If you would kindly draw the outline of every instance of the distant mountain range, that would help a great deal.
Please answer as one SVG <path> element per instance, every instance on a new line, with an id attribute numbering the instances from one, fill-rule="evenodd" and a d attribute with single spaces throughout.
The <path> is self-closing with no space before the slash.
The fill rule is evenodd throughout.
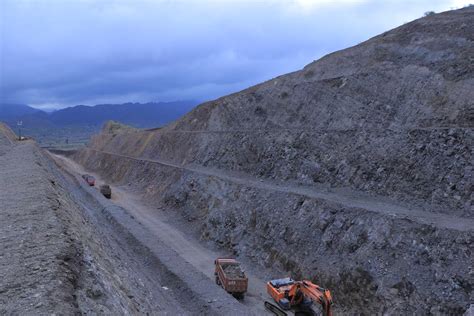
<path id="1" fill-rule="evenodd" d="M 159 127 L 178 118 L 191 110 L 199 102 L 195 101 L 176 101 L 174 102 L 144 103 L 107 104 L 92 106 L 79 105 L 67 108 L 48 113 L 22 104 L 0 104 L 0 121 L 4 121 L 11 125 L 16 125 L 17 121 L 21 120 L 26 128 L 35 128 L 75 126 L 99 126 L 109 120 L 113 120 L 137 127 Z"/>
<path id="2" fill-rule="evenodd" d="M 20 117 L 34 114 L 44 112 L 33 108 L 27 105 L 19 104 L 1 104 L 0 102 L 0 119 L 1 121 L 5 121 L 19 118 Z"/>
<path id="3" fill-rule="evenodd" d="M 175 101 L 177 102 L 142 103 L 108 104 L 92 106 L 80 105 L 63 109 L 48 113 L 22 104 L 0 104 L 0 120 L 6 123 L 18 134 L 34 138 L 42 147 L 67 149 L 82 146 L 90 139 L 91 135 L 98 132 L 103 124 L 110 119 L 116 121 L 139 128 L 151 128 L 160 127 L 184 115 L 197 105 L 198 101 Z M 18 121 L 22 122 L 21 126 L 16 125 Z"/>

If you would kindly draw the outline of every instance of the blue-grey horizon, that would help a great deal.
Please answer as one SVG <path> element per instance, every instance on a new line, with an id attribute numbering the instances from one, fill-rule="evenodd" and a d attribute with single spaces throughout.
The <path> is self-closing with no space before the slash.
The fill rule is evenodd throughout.
<path id="1" fill-rule="evenodd" d="M 41 109 L 54 109 L 80 104 L 168 101 L 190 99 L 203 101 L 213 99 L 245 88 L 280 75 L 300 69 L 309 63 L 329 53 L 355 45 L 385 31 L 420 17 L 427 11 L 439 12 L 462 7 L 471 2 L 463 0 L 378 1 L 374 0 L 285 0 L 264 1 L 234 0 L 193 0 L 185 1 L 155 0 L 117 1 L 1 0 L 0 6 L 0 103 L 17 103 L 28 104 Z"/>

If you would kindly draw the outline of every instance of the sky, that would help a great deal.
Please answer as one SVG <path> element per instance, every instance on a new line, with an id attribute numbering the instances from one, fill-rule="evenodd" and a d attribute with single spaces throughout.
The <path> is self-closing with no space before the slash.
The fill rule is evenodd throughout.
<path id="1" fill-rule="evenodd" d="M 462 7 L 474 0 L 239 0 L 69 0 L 0 0 L 0 103 L 21 103 L 48 110 L 81 104 L 89 105 L 111 103 L 193 100 L 206 101 L 237 91 L 279 75 L 297 70 L 331 52 L 355 45 L 373 36 L 420 17 L 427 11 L 439 12 Z"/>

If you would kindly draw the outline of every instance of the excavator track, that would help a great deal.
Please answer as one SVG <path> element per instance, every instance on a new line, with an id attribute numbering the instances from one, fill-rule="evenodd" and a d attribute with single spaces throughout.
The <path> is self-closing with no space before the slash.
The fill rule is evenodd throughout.
<path id="1" fill-rule="evenodd" d="M 287 313 L 275 305 L 267 301 L 265 301 L 264 304 L 265 308 L 271 312 L 275 315 L 280 316 L 287 316 Z"/>

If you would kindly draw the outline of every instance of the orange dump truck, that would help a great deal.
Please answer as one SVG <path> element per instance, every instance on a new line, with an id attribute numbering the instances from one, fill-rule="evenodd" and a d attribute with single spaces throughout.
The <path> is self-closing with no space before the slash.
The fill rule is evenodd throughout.
<path id="1" fill-rule="evenodd" d="M 215 276 L 216 284 L 221 286 L 222 288 L 235 297 L 241 299 L 243 298 L 247 290 L 248 286 L 248 280 L 243 269 L 238 261 L 232 258 L 217 258 L 215 261 Z"/>

